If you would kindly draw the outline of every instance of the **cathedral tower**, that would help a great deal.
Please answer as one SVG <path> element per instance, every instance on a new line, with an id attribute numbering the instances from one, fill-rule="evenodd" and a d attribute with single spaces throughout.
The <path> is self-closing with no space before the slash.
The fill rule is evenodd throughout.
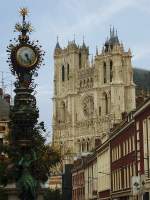
<path id="1" fill-rule="evenodd" d="M 83 154 L 90 151 L 95 148 L 96 145 L 104 142 L 108 138 L 108 134 L 114 123 L 118 123 L 122 119 L 122 115 L 126 112 L 129 112 L 135 108 L 135 86 L 133 82 L 133 72 L 131 61 L 131 53 L 130 49 L 126 52 L 124 49 L 123 45 L 119 40 L 114 28 L 110 31 L 110 35 L 103 47 L 101 53 L 96 52 L 95 58 L 91 63 L 89 60 L 89 49 L 84 43 L 80 46 L 76 45 L 75 41 L 69 42 L 66 48 L 62 49 L 60 46 L 58 40 L 54 52 L 54 65 L 55 70 L 54 75 L 53 121 L 53 144 L 60 146 L 63 154 L 67 153 L 73 155 Z"/>

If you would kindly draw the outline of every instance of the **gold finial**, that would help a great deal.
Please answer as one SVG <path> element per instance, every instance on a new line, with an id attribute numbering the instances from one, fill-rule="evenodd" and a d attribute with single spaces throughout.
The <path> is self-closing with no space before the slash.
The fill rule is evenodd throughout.
<path id="1" fill-rule="evenodd" d="M 27 8 L 20 8 L 19 12 L 21 16 L 22 15 L 23 16 L 27 16 L 29 12 Z"/>

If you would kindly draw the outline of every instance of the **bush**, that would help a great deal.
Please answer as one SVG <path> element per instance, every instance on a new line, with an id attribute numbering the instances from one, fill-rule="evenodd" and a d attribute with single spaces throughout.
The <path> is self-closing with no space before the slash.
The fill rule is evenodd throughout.
<path id="1" fill-rule="evenodd" d="M 44 194 L 44 200 L 62 200 L 62 195 L 60 190 L 58 189 L 54 190 L 50 189 Z"/>

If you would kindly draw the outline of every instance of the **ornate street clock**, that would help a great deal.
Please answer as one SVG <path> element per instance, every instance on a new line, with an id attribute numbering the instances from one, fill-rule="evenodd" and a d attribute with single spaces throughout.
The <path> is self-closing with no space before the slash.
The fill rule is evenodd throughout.
<path id="1" fill-rule="evenodd" d="M 37 167 L 37 163 L 39 163 L 37 150 L 36 143 L 38 132 L 36 129 L 38 121 L 39 112 L 36 106 L 36 99 L 33 93 L 35 87 L 34 80 L 33 76 L 37 76 L 37 69 L 41 66 L 43 59 L 44 53 L 41 49 L 41 47 L 38 43 L 38 41 L 34 42 L 29 40 L 29 34 L 32 30 L 32 27 L 30 23 L 26 22 L 25 18 L 28 13 L 26 8 L 20 9 L 20 13 L 23 18 L 22 23 L 17 23 L 15 26 L 15 31 L 19 31 L 19 35 L 17 39 L 14 39 L 14 42 L 10 41 L 10 45 L 7 47 L 8 57 L 8 61 L 10 68 L 12 72 L 17 78 L 14 84 L 15 86 L 14 92 L 15 92 L 14 100 L 14 104 L 11 108 L 10 113 L 10 140 L 11 148 L 13 152 L 11 159 L 12 164 L 13 168 L 12 171 L 13 179 L 11 176 L 11 179 L 16 181 L 16 186 L 18 190 L 18 195 L 19 199 L 30 200 L 37 200 L 37 192 L 39 189 L 41 179 L 38 178 L 40 172 L 36 172 L 36 168 L 40 169 L 43 163 L 40 163 L 40 167 Z"/>

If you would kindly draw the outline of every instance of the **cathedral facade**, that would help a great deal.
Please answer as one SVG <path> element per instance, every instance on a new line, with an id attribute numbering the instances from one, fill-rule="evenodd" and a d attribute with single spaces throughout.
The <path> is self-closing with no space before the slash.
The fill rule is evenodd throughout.
<path id="1" fill-rule="evenodd" d="M 103 47 L 101 53 L 96 50 L 96 54 L 92 61 L 89 60 L 89 49 L 83 40 L 83 45 L 79 46 L 73 41 L 69 42 L 66 48 L 61 49 L 58 40 L 54 52 L 54 86 L 53 109 L 53 144 L 60 147 L 63 154 L 67 154 L 74 156 L 86 154 L 88 152 L 92 151 L 96 146 L 105 142 L 109 136 L 109 131 L 115 124 L 120 122 L 124 114 L 129 112 L 135 108 L 135 85 L 133 81 L 133 70 L 131 60 L 132 57 L 130 49 L 125 52 L 123 45 L 119 40 L 117 34 L 114 30 L 110 30 L 110 35 Z"/>

